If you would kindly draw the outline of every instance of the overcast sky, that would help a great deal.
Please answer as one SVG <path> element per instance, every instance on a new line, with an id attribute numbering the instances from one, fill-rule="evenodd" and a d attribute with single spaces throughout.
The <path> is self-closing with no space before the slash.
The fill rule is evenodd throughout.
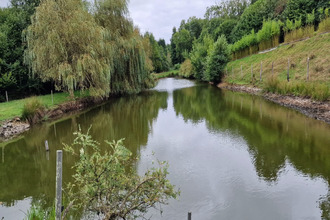
<path id="1" fill-rule="evenodd" d="M 178 27 L 182 19 L 188 20 L 187 19 L 192 16 L 195 16 L 199 18 L 203 18 L 207 6 L 213 5 L 220 0 L 130 0 L 129 7 L 130 15 L 133 20 L 135 25 L 139 27 L 142 33 L 146 31 L 152 32 L 156 39 L 164 38 L 168 44 L 172 33 L 172 29 L 174 26 Z M 9 0 L 0 0 L 0 7 L 5 7 L 9 4 Z"/>

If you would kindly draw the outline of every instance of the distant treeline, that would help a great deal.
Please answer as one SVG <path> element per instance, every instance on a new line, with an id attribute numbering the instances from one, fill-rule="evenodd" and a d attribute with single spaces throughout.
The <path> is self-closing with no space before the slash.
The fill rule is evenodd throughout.
<path id="1" fill-rule="evenodd" d="M 283 42 L 289 42 L 300 39 L 313 36 L 316 31 L 320 33 L 330 31 L 330 19 L 329 15 L 330 1 L 326 0 L 318 0 L 316 1 L 304 0 L 228 0 L 216 4 L 207 8 L 204 19 L 200 19 L 195 17 L 190 17 L 187 21 L 183 20 L 178 28 L 174 27 L 171 40 L 171 60 L 173 64 L 182 64 L 180 73 L 184 76 L 209 81 L 207 74 L 207 67 L 214 47 L 214 43 L 222 36 L 226 39 L 231 55 L 231 59 L 238 59 L 276 46 Z M 218 71 L 225 71 L 221 67 Z M 217 76 L 223 76 L 219 72 Z"/>

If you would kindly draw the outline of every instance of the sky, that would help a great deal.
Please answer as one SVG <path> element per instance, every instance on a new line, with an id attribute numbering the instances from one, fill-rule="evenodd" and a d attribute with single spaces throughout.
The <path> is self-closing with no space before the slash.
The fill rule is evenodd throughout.
<path id="1" fill-rule="evenodd" d="M 190 17 L 195 16 L 199 18 L 203 18 L 205 12 L 207 7 L 215 4 L 220 0 L 130 0 L 129 5 L 130 16 L 133 20 L 134 24 L 138 26 L 143 34 L 146 31 L 153 33 L 156 39 L 162 38 L 165 39 L 166 43 L 170 43 L 170 39 L 172 34 L 172 30 L 174 26 L 178 28 L 182 19 L 186 20 Z M 5 7 L 9 4 L 9 0 L 0 0 L 0 7 Z"/>

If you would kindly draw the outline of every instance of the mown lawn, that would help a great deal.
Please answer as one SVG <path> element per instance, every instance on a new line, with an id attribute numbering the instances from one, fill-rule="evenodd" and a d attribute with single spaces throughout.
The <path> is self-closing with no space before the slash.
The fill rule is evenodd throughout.
<path id="1" fill-rule="evenodd" d="M 0 122 L 9 119 L 16 117 L 20 117 L 25 103 L 31 99 L 31 97 L 29 98 L 0 103 Z M 47 95 L 38 96 L 37 98 L 39 99 L 46 108 L 51 108 L 54 106 L 71 100 L 69 93 L 65 93 L 64 92 L 60 93 L 55 93 L 53 96 L 53 103 L 52 100 L 51 94 Z M 88 92 L 81 93 L 78 91 L 74 93 L 75 98 L 76 98 L 88 96 Z"/>

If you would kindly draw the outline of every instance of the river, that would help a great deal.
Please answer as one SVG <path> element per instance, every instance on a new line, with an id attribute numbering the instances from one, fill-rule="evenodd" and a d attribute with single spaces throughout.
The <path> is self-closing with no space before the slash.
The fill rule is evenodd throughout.
<path id="1" fill-rule="evenodd" d="M 237 219 L 253 220 L 274 219 L 330 219 L 330 193 L 329 189 L 330 171 L 330 126 L 324 123 L 307 117 L 297 112 L 272 103 L 258 96 L 222 90 L 210 85 L 187 80 L 169 78 L 160 80 L 155 88 L 137 95 L 114 98 L 107 103 L 54 122 L 47 122 L 36 126 L 17 139 L 8 142 L 0 143 L 0 219 L 9 220 L 23 219 L 31 204 L 37 204 L 43 207 L 52 206 L 55 192 L 55 164 L 56 150 L 63 148 L 62 143 L 71 143 L 74 137 L 72 133 L 80 127 L 84 132 L 92 125 L 91 134 L 97 141 L 125 139 L 124 144 L 140 159 L 137 164 L 137 169 L 140 174 L 151 165 L 154 159 L 169 161 L 169 180 L 182 191 L 178 200 L 170 200 L 168 205 L 162 207 L 163 211 L 162 217 L 158 211 L 151 210 L 148 214 L 153 219 L 187 219 L 187 212 L 192 212 L 192 219 L 200 220 Z M 63 174 L 64 182 L 72 181 L 74 159 L 65 153 Z M 45 139 L 49 142 L 50 152 L 46 153 L 44 145 Z"/>

